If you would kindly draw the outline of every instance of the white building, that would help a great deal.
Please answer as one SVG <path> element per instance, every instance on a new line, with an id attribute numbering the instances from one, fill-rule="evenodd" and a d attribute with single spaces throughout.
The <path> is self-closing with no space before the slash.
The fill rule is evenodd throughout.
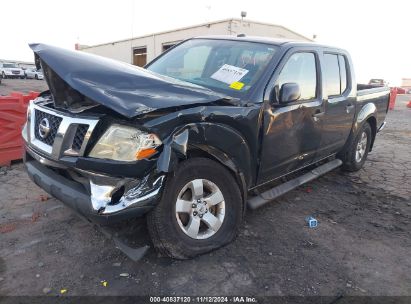
<path id="1" fill-rule="evenodd" d="M 401 87 L 405 89 L 406 90 L 410 90 L 411 88 L 411 78 L 402 78 L 402 83 Z"/>
<path id="2" fill-rule="evenodd" d="M 140 66 L 144 65 L 175 44 L 192 37 L 208 35 L 235 35 L 244 34 L 250 36 L 261 36 L 277 38 L 284 38 L 296 40 L 310 41 L 312 40 L 284 27 L 279 25 L 265 23 L 238 19 L 225 19 L 227 20 L 216 21 L 178 29 L 151 34 L 139 37 L 91 46 L 75 46 L 80 50 Z"/>

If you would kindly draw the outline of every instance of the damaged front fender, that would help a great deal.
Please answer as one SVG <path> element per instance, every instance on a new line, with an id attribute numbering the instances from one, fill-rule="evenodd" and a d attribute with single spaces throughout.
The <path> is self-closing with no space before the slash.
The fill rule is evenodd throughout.
<path id="1" fill-rule="evenodd" d="M 252 159 L 250 149 L 245 139 L 236 131 L 228 126 L 202 122 L 204 123 L 195 123 L 186 125 L 170 135 L 164 143 L 163 151 L 158 160 L 157 165 L 158 172 L 170 172 L 175 170 L 180 159 L 187 158 L 190 150 L 201 150 L 210 155 L 232 171 L 238 178 L 245 190 L 252 180 L 253 174 L 251 161 Z"/>

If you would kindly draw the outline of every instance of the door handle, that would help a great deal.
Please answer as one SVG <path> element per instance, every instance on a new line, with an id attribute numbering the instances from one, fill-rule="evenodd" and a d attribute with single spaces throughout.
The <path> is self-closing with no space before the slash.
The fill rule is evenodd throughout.
<path id="1" fill-rule="evenodd" d="M 346 107 L 346 112 L 349 113 L 350 113 L 353 108 L 354 110 L 354 105 L 350 104 L 349 103 Z"/>
<path id="2" fill-rule="evenodd" d="M 317 109 L 313 115 L 312 116 L 314 121 L 318 121 L 320 117 L 324 116 L 325 112 L 320 110 L 321 109 Z"/>

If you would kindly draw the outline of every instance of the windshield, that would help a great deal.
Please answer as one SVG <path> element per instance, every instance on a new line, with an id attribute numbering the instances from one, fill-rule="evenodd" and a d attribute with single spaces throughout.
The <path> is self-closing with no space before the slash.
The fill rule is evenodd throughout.
<path id="1" fill-rule="evenodd" d="M 194 39 L 186 42 L 174 48 L 147 67 L 148 70 L 164 75 L 182 80 L 213 89 L 221 90 L 228 94 L 231 92 L 247 92 L 259 78 L 267 66 L 274 54 L 277 48 L 272 45 L 248 42 L 224 40 Z"/>
<path id="2" fill-rule="evenodd" d="M 3 67 L 6 68 L 17 68 L 19 67 L 15 64 L 11 63 L 7 63 L 3 64 Z"/>

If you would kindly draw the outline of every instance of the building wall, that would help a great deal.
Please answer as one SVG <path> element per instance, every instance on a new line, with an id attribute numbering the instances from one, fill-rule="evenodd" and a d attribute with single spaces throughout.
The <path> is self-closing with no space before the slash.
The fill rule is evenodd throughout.
<path id="1" fill-rule="evenodd" d="M 407 90 L 411 89 L 411 78 L 402 78 L 402 83 L 401 87 Z"/>
<path id="2" fill-rule="evenodd" d="M 80 49 L 83 51 L 129 63 L 133 63 L 133 48 L 147 47 L 147 63 L 162 53 L 164 44 L 176 43 L 192 37 L 208 35 L 232 35 L 243 34 L 255 36 L 263 36 L 277 38 L 286 38 L 290 39 L 311 41 L 305 37 L 287 29 L 281 26 L 248 21 L 243 21 L 235 19 L 206 24 L 159 33 L 137 38 L 88 47 Z"/>

